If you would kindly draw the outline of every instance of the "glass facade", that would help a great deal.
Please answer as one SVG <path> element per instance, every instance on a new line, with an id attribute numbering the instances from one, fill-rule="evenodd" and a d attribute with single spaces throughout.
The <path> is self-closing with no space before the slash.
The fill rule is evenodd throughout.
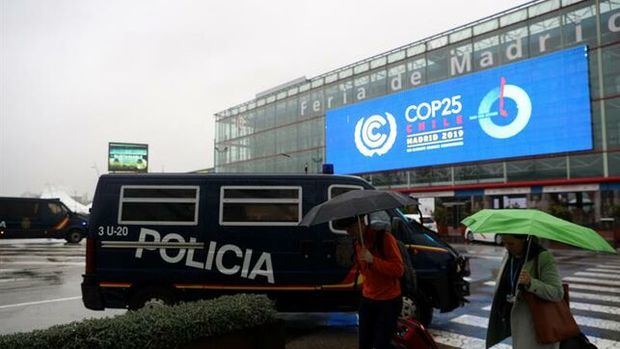
<path id="1" fill-rule="evenodd" d="M 325 157 L 325 111 L 338 107 L 452 78 L 581 44 L 588 44 L 594 149 L 592 151 L 443 166 L 405 168 L 390 172 L 361 174 L 379 187 L 423 189 L 480 185 L 491 183 L 519 183 L 531 181 L 563 181 L 620 176 L 620 0 L 577 1 L 573 0 L 546 0 L 527 4 L 456 29 L 416 42 L 281 89 L 216 114 L 215 157 L 215 172 L 319 172 Z M 612 192 L 601 197 L 618 205 L 620 198 Z M 546 196 L 541 194 L 529 201 Z"/>

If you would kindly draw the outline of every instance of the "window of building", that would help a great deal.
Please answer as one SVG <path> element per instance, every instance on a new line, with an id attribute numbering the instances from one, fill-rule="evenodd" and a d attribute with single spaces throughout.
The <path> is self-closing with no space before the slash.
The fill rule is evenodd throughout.
<path id="1" fill-rule="evenodd" d="M 413 58 L 406 63 L 407 71 L 406 75 L 403 80 L 403 83 L 406 88 L 415 87 L 421 85 L 426 84 L 427 81 L 426 64 L 427 63 L 424 55 L 420 55 Z"/>
<path id="2" fill-rule="evenodd" d="M 476 38 L 473 43 L 474 51 L 472 64 L 474 70 L 481 70 L 496 66 L 500 63 L 499 50 L 499 37 L 496 35 L 482 38 Z"/>
<path id="3" fill-rule="evenodd" d="M 500 41 L 500 46 L 499 46 L 501 61 L 502 64 L 506 64 L 523 59 L 528 58 L 529 57 L 528 34 L 528 30 L 527 26 L 522 26 L 520 27 L 513 27 L 499 35 Z"/>
<path id="4" fill-rule="evenodd" d="M 583 43 L 591 45 L 596 45 L 597 34 L 596 29 L 596 16 L 595 5 L 580 7 L 574 10 L 563 14 L 563 33 L 564 41 L 567 46 L 578 43 Z M 591 2 L 584 2 L 586 5 Z"/>
<path id="5" fill-rule="evenodd" d="M 620 149 L 620 98 L 615 98 L 613 99 L 605 100 L 606 122 L 606 132 L 608 147 L 610 149 Z M 593 103 L 594 105 L 598 105 L 600 103 Z"/>
<path id="6" fill-rule="evenodd" d="M 603 97 L 618 95 L 620 94 L 620 44 L 602 48 L 603 72 L 604 81 L 603 93 Z M 590 58 L 590 60 L 595 60 L 596 56 Z"/>
<path id="7" fill-rule="evenodd" d="M 220 193 L 220 212 L 219 221 L 220 225 L 229 226 L 269 225 L 288 226 L 292 226 L 296 225 L 301 221 L 302 213 L 302 188 L 293 186 L 222 186 Z"/>
<path id="8" fill-rule="evenodd" d="M 371 74 L 370 78 L 370 82 L 368 94 L 368 97 L 374 97 L 384 95 L 386 92 L 386 81 L 387 81 L 386 77 L 387 73 L 385 69 L 375 71 Z"/>
<path id="9" fill-rule="evenodd" d="M 570 178 L 603 177 L 603 162 L 602 153 L 595 153 L 597 154 L 575 155 L 569 155 L 570 173 Z"/>
<path id="10" fill-rule="evenodd" d="M 534 56 L 551 52 L 562 48 L 563 43 L 562 40 L 562 35 L 561 20 L 560 16 L 554 15 L 554 16 L 534 22 L 529 26 L 529 48 L 530 56 Z"/>
<path id="11" fill-rule="evenodd" d="M 121 188 L 118 218 L 118 224 L 176 225 L 197 225 L 199 194 L 199 186 L 122 186 Z"/>
<path id="12" fill-rule="evenodd" d="M 620 1 L 616 0 L 609 0 L 605 1 L 600 1 L 600 18 L 601 36 L 603 44 L 613 42 L 620 40 Z"/>

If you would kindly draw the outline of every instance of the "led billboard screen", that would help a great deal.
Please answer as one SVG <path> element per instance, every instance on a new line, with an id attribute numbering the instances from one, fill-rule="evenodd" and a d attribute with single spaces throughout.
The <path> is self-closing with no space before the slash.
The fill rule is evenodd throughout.
<path id="1" fill-rule="evenodd" d="M 588 71 L 587 47 L 580 46 L 421 87 L 328 111 L 326 115 L 326 161 L 334 164 L 336 173 L 364 173 L 405 168 L 585 150 L 593 148 Z"/>
<path id="2" fill-rule="evenodd" d="M 109 143 L 108 160 L 108 172 L 148 172 L 148 144 L 120 143 Z"/>

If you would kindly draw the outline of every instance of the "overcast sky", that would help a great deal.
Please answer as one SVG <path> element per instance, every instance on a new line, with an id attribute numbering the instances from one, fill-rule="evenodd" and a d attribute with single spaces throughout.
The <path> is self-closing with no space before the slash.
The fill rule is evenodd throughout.
<path id="1" fill-rule="evenodd" d="M 252 99 L 255 94 L 304 75 L 309 78 L 397 47 L 516 6 L 525 2 L 512 0 L 425 1 L 361 0 L 186 1 L 0 0 L 0 195 L 21 195 L 25 192 L 40 193 L 48 184 L 67 188 L 70 194 L 93 196 L 98 174 L 107 173 L 107 144 L 111 141 L 149 144 L 150 172 L 185 172 L 213 166 L 214 113 Z"/>

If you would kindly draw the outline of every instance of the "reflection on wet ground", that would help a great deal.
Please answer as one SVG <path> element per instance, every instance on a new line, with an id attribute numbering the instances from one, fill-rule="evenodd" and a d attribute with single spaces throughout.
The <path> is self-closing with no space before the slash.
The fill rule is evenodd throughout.
<path id="1" fill-rule="evenodd" d="M 24 240 L 12 239 L 10 240 L 0 240 L 0 290 L 15 290 L 23 288 L 30 288 L 40 286 L 61 285 L 69 278 L 75 278 L 75 270 L 66 267 L 84 266 L 84 244 L 69 244 L 62 241 L 42 239 Z"/>

